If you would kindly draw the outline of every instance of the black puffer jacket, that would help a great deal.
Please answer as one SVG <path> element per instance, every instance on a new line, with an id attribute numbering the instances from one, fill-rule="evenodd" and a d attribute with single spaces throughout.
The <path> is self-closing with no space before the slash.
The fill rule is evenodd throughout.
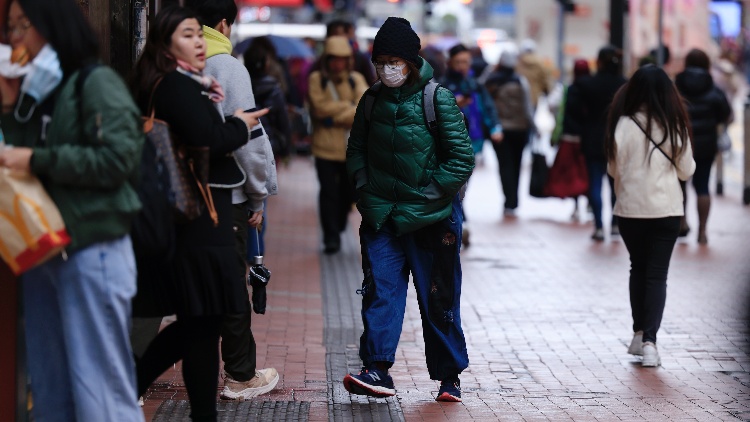
<path id="1" fill-rule="evenodd" d="M 291 148 L 291 131 L 289 119 L 287 112 L 287 105 L 282 91 L 280 85 L 276 79 L 268 75 L 261 76 L 252 78 L 252 85 L 256 104 L 259 109 L 264 108 L 270 108 L 269 113 L 265 116 L 261 117 L 261 121 L 268 134 L 274 154 L 281 157 L 285 157 L 289 156 Z"/>
<path id="2" fill-rule="evenodd" d="M 676 86 L 686 100 L 689 115 L 692 126 L 694 149 L 694 158 L 699 159 L 712 159 L 717 152 L 718 125 L 729 121 L 731 114 L 731 108 L 724 93 L 714 85 L 711 75 L 705 69 L 689 67 L 676 76 Z"/>
<path id="3" fill-rule="evenodd" d="M 583 77 L 574 83 L 576 89 L 568 90 L 566 109 L 570 118 L 574 120 L 573 124 L 580 128 L 581 146 L 583 153 L 587 160 L 605 161 L 604 146 L 607 114 L 614 95 L 617 91 L 626 81 L 621 75 L 601 70 L 595 76 Z"/>

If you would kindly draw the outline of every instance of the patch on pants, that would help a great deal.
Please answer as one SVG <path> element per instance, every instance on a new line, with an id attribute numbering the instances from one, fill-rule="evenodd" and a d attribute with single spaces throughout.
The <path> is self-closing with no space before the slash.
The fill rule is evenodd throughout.
<path id="1" fill-rule="evenodd" d="M 454 277 L 458 244 L 458 237 L 454 230 L 450 218 L 443 221 L 418 230 L 415 234 L 417 245 L 433 254 L 432 265 L 430 271 L 430 292 L 428 298 L 428 314 L 430 319 L 442 332 L 446 332 L 453 325 L 454 319 L 455 282 Z"/>

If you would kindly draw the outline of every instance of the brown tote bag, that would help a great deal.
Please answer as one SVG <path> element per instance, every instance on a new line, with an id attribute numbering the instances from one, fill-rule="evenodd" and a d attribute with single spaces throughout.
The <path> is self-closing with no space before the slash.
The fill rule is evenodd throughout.
<path id="1" fill-rule="evenodd" d="M 194 220 L 200 216 L 205 207 L 208 211 L 215 226 L 218 226 L 218 215 L 215 209 L 208 181 L 210 152 L 208 147 L 189 147 L 180 142 L 170 129 L 167 123 L 154 117 L 155 112 L 149 101 L 150 116 L 143 116 L 143 130 L 146 136 L 146 141 L 152 143 L 156 151 L 162 157 L 169 175 L 171 201 L 174 207 L 176 222 L 183 223 Z M 151 96 L 158 85 L 160 80 L 155 85 Z"/>

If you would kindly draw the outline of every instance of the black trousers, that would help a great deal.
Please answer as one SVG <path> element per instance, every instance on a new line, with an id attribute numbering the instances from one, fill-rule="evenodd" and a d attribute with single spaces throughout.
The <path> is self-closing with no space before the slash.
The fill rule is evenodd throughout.
<path id="1" fill-rule="evenodd" d="M 315 164 L 320 185 L 319 200 L 319 212 L 323 235 L 324 244 L 340 245 L 340 233 L 345 230 L 349 213 L 355 200 L 354 188 L 348 178 L 345 162 L 322 159 L 316 157 Z"/>
<path id="2" fill-rule="evenodd" d="M 150 344 L 141 358 L 136 360 L 138 395 L 142 396 L 153 382 L 163 373 L 175 363 L 182 360 L 183 379 L 188 393 L 191 409 L 191 420 L 196 421 L 217 421 L 216 396 L 218 385 L 219 360 L 218 345 L 222 316 L 181 317 L 160 332 Z"/>
<path id="3" fill-rule="evenodd" d="M 251 328 L 251 320 L 252 310 L 245 313 L 225 315 L 221 328 L 221 355 L 224 362 L 224 369 L 235 381 L 248 381 L 255 375 L 256 367 L 256 343 Z M 233 209 L 233 222 L 236 244 L 237 259 L 241 261 L 242 268 L 246 268 L 248 229 L 247 221 L 248 217 L 245 204 L 234 204 Z M 242 272 L 243 283 L 246 283 L 245 272 Z"/>
<path id="4" fill-rule="evenodd" d="M 500 177 L 505 201 L 504 208 L 509 209 L 514 209 L 518 207 L 518 192 L 521 168 L 521 162 L 524 149 L 528 142 L 529 134 L 527 130 L 518 131 L 510 130 L 503 131 L 503 140 L 499 143 L 492 143 L 494 149 L 498 160 Z"/>
<path id="5" fill-rule="evenodd" d="M 650 219 L 639 219 L 618 217 L 621 236 L 629 253 L 631 265 L 629 286 L 633 325 L 633 331 L 643 331 L 643 341 L 656 342 L 656 335 L 661 323 L 666 300 L 667 276 L 671 257 L 678 235 L 680 227 L 680 217 L 670 217 Z"/>

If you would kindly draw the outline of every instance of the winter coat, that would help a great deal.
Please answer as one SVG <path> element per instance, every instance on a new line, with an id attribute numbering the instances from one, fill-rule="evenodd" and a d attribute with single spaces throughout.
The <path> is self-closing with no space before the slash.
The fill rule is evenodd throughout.
<path id="1" fill-rule="evenodd" d="M 614 178 L 617 201 L 613 210 L 614 215 L 630 218 L 658 218 L 684 215 L 682 190 L 679 181 L 686 181 L 695 172 L 695 162 L 692 156 L 689 139 L 682 139 L 678 141 L 687 143 L 687 148 L 679 159 L 675 160 L 676 168 L 665 155 L 673 156 L 670 145 L 667 141 L 660 147 L 665 154 L 655 150 L 655 144 L 649 140 L 639 126 L 628 115 L 620 118 L 615 129 L 614 139 L 617 153 L 615 159 L 608 162 L 608 173 Z M 654 123 L 650 134 L 652 139 L 661 140 L 664 136 L 660 127 Z M 646 128 L 646 116 L 642 112 L 635 116 L 641 127 Z"/>
<path id="2" fill-rule="evenodd" d="M 72 252 L 100 242 L 116 239 L 130 233 L 131 220 L 142 209 L 135 187 L 144 140 L 140 113 L 121 78 L 112 69 L 100 65 L 86 77 L 79 100 L 75 86 L 79 73 L 74 73 L 61 84 L 51 98 L 37 108 L 27 123 L 19 123 L 12 112 L 0 117 L 7 144 L 34 148 L 30 171 L 41 179 L 48 193 L 59 209 L 72 240 L 67 250 Z M 43 117 L 49 117 L 53 116 L 46 128 L 45 138 L 41 139 Z M 50 113 L 43 111 L 51 105 L 55 95 L 54 109 Z M 24 100 L 20 110 L 26 110 L 29 102 Z"/>
<path id="3" fill-rule="evenodd" d="M 270 141 L 267 135 L 268 129 L 259 124 L 252 128 L 249 133 L 249 141 L 233 152 L 232 155 L 238 167 L 245 176 L 241 186 L 233 186 L 232 203 L 242 203 L 246 201 L 249 209 L 254 212 L 262 211 L 264 200 L 270 195 L 274 195 L 278 193 L 276 166 Z M 231 43 L 224 35 L 210 27 L 203 27 L 207 45 L 207 58 L 204 74 L 215 78 L 221 85 L 225 93 L 225 101 L 213 104 L 221 115 L 232 115 L 237 109 L 248 110 L 256 107 L 253 90 L 248 72 L 243 63 L 231 55 Z M 228 187 L 226 184 L 215 187 Z"/>
<path id="4" fill-rule="evenodd" d="M 604 142 L 606 134 L 606 124 L 607 114 L 615 93 L 626 81 L 621 75 L 601 70 L 596 75 L 583 77 L 574 83 L 574 89 L 569 89 L 566 100 L 566 110 L 569 118 L 574 120 L 571 124 L 580 129 L 582 151 L 587 160 L 606 161 L 604 150 Z"/>
<path id="5" fill-rule="evenodd" d="M 471 139 L 484 139 L 492 134 L 501 132 L 502 128 L 500 124 L 494 102 L 492 98 L 484 86 L 480 85 L 474 77 L 464 77 L 462 74 L 449 70 L 440 82 L 444 86 L 456 95 L 461 95 L 472 98 L 473 102 L 461 110 L 469 122 L 469 126 L 476 124 L 470 120 L 476 115 L 470 111 L 474 107 L 476 107 L 481 132 L 480 136 L 476 137 L 470 132 Z"/>
<path id="6" fill-rule="evenodd" d="M 312 152 L 314 156 L 322 159 L 342 162 L 346 160 L 346 147 L 348 140 L 348 135 L 353 123 L 357 104 L 368 87 L 364 77 L 357 72 L 351 71 L 348 75 L 337 80 L 327 76 L 324 71 L 315 71 L 309 77 L 309 98 L 313 129 L 312 144 Z"/>
<path id="7" fill-rule="evenodd" d="M 532 53 L 528 53 L 520 56 L 516 69 L 519 74 L 525 77 L 528 82 L 529 86 L 533 109 L 535 109 L 540 96 L 548 94 L 550 90 L 550 75 L 548 70 L 544 65 L 536 54 Z"/>
<path id="8" fill-rule="evenodd" d="M 290 155 L 291 151 L 291 128 L 286 103 L 283 92 L 277 80 L 267 74 L 261 77 L 252 78 L 252 82 L 256 104 L 259 109 L 266 108 L 270 108 L 269 113 L 265 116 L 261 117 L 262 124 L 268 135 L 274 154 L 280 157 L 286 157 Z"/>
<path id="9" fill-rule="evenodd" d="M 493 100 L 499 117 L 500 122 L 504 130 L 517 131 L 529 130 L 532 126 L 533 122 L 533 108 L 528 85 L 524 83 L 523 76 L 518 75 L 513 69 L 507 68 L 501 68 L 492 72 L 485 83 L 486 88 Z"/>
<path id="10" fill-rule="evenodd" d="M 724 93 L 716 87 L 710 74 L 702 68 L 689 67 L 677 75 L 675 83 L 679 91 L 687 101 L 687 107 L 692 127 L 694 147 L 694 156 L 698 159 L 713 159 L 718 151 L 717 143 L 718 137 L 717 126 L 728 122 L 731 116 L 731 107 Z"/>
<path id="11" fill-rule="evenodd" d="M 412 232 L 449 217 L 452 210 L 452 200 L 468 179 L 474 166 L 474 156 L 467 130 L 453 94 L 444 87 L 437 88 L 435 101 L 438 129 L 438 136 L 434 139 L 426 126 L 423 105 L 423 88 L 433 76 L 432 67 L 423 59 L 420 68 L 420 80 L 414 84 L 393 88 L 383 85 L 375 98 L 369 122 L 364 115 L 364 99 L 358 104 L 347 151 L 347 170 L 359 193 L 358 207 L 364 223 L 379 231 L 388 222 L 396 231 L 397 235 Z"/>

